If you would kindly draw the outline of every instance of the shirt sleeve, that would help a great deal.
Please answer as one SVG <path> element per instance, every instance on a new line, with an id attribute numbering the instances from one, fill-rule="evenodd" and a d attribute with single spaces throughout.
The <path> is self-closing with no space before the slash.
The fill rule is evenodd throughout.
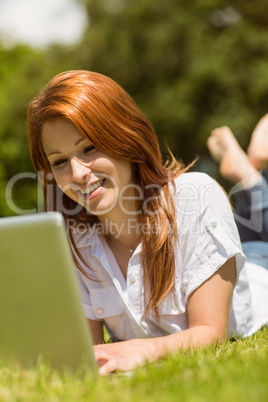
<path id="1" fill-rule="evenodd" d="M 232 210 L 227 196 L 218 183 L 205 174 L 201 173 L 186 173 L 182 179 L 178 181 L 176 188 L 176 205 L 178 220 L 179 244 L 181 259 L 178 267 L 180 280 L 181 291 L 184 297 L 183 303 L 185 307 L 190 294 L 217 271 L 228 259 L 235 256 L 236 261 L 237 279 L 244 264 L 245 258 L 241 250 L 241 246 L 238 231 L 234 219 Z"/>

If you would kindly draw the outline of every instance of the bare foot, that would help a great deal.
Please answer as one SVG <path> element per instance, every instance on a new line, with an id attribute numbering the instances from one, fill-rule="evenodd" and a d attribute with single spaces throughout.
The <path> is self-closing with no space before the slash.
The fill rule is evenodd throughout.
<path id="1" fill-rule="evenodd" d="M 251 140 L 247 151 L 249 159 L 250 159 L 251 163 L 255 166 L 258 171 L 262 169 L 267 168 L 268 162 L 268 114 L 267 114 L 261 118 L 254 130 L 252 134 Z"/>
<path id="2" fill-rule="evenodd" d="M 231 182 L 236 183 L 243 181 L 241 184 L 244 188 L 250 187 L 261 179 L 261 175 L 260 174 L 251 163 L 245 152 L 242 149 L 230 129 L 226 126 L 214 129 L 207 141 L 207 145 L 213 159 L 220 164 L 220 172 L 223 177 Z"/>

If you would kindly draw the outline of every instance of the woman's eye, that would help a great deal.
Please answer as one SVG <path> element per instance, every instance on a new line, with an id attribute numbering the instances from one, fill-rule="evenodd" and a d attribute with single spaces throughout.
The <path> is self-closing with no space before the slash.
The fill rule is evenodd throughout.
<path id="1" fill-rule="evenodd" d="M 61 159 L 57 160 L 52 163 L 52 167 L 59 167 L 63 165 L 66 161 L 66 159 Z"/>
<path id="2" fill-rule="evenodd" d="M 90 145 L 86 147 L 85 146 L 84 153 L 89 153 L 96 149 L 97 148 L 93 145 Z"/>

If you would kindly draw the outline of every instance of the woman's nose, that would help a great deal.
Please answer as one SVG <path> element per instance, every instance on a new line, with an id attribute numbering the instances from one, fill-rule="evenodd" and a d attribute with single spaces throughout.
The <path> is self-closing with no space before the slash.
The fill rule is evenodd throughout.
<path id="1" fill-rule="evenodd" d="M 91 171 L 89 167 L 79 160 L 75 158 L 74 157 L 71 161 L 72 178 L 74 182 L 82 183 L 85 179 L 86 177 L 90 175 Z"/>

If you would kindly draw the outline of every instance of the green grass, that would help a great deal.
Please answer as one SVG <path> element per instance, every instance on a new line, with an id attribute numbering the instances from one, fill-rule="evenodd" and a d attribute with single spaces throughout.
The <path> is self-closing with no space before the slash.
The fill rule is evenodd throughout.
<path id="1" fill-rule="evenodd" d="M 190 350 L 170 356 L 163 361 L 148 365 L 133 372 L 132 376 L 126 376 L 120 373 L 105 377 L 95 379 L 88 373 L 83 379 L 67 373 L 61 374 L 42 364 L 34 370 L 25 370 L 15 365 L 11 367 L 0 366 L 0 401 L 8 402 L 27 401 L 47 401 L 51 402 L 58 401 L 111 401 L 120 402 L 133 401 L 137 402 L 150 401 L 181 401 L 194 402 L 198 401 L 229 402 L 252 401 L 257 402 L 268 401 L 268 328 L 264 328 L 251 337 L 233 342 L 229 341 L 221 346 L 211 346 L 202 350 Z"/>

